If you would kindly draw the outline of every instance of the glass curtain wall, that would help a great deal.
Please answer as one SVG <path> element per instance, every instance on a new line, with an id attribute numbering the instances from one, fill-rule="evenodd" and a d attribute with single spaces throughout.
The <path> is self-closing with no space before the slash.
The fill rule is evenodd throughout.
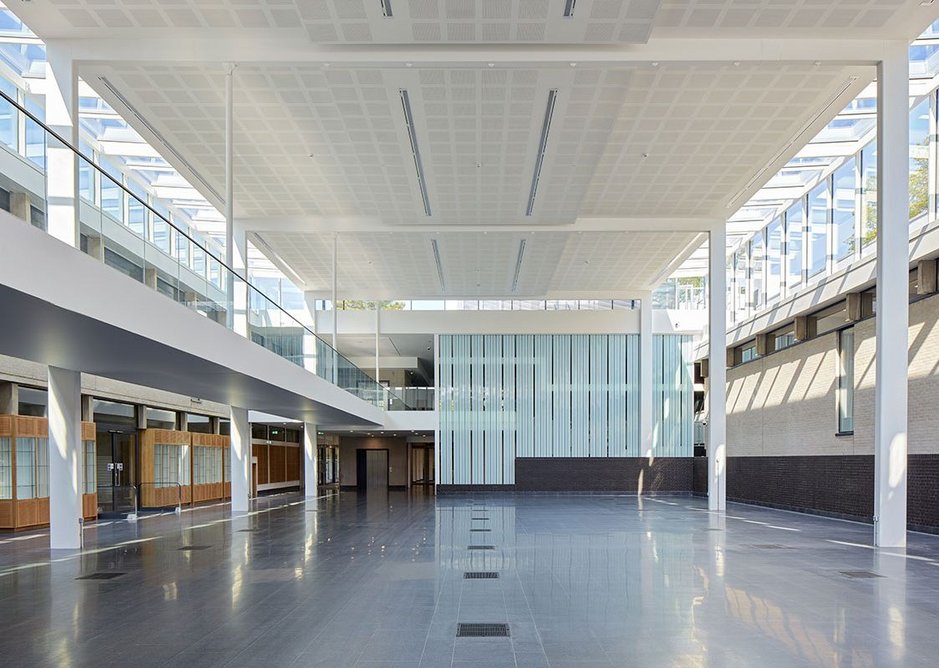
<path id="1" fill-rule="evenodd" d="M 781 213 L 772 217 L 729 257 L 728 282 L 732 296 L 729 316 L 732 322 L 740 322 L 778 300 L 872 252 L 876 248 L 878 183 L 876 141 L 868 141 L 857 153 L 835 160 L 817 182 L 811 183 L 801 197 L 783 203 Z M 936 193 L 939 189 L 939 169 L 934 163 L 936 150 L 929 127 L 936 127 L 937 91 L 933 91 L 913 106 L 910 113 L 910 225 L 922 225 L 935 220 L 937 215 Z"/>

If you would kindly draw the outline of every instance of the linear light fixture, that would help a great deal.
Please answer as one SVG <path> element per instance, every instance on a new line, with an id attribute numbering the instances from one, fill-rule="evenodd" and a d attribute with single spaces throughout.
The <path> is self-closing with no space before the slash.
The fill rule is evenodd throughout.
<path id="1" fill-rule="evenodd" d="M 384 17 L 389 18 L 393 17 L 393 14 L 391 4 L 391 0 L 379 0 L 382 8 L 382 12 Z"/>
<path id="2" fill-rule="evenodd" d="M 526 240 L 522 239 L 519 244 L 519 248 L 517 258 L 511 290 L 512 293 L 517 292 L 518 285 L 526 244 Z"/>
<path id="3" fill-rule="evenodd" d="M 170 143 L 111 83 L 106 77 L 99 77 L 99 79 L 105 86 L 119 101 L 127 110 L 135 116 L 138 120 L 175 158 L 180 164 L 184 165 L 191 175 L 199 181 L 207 191 L 211 193 L 219 202 L 224 199 L 201 175 Z"/>
<path id="4" fill-rule="evenodd" d="M 400 93 L 405 121 L 410 142 L 425 213 L 427 216 L 431 216 L 431 211 L 424 172 L 416 135 L 411 108 L 408 91 L 404 89 L 400 89 Z"/>
<path id="5" fill-rule="evenodd" d="M 438 239 L 432 239 L 431 242 L 438 277 L 442 291 L 446 291 L 446 286 L 442 267 L 442 263 L 439 250 Z"/>
<path id="6" fill-rule="evenodd" d="M 566 0 L 564 12 L 564 17 L 570 18 L 573 17 L 576 3 L 576 0 Z"/>
<path id="7" fill-rule="evenodd" d="M 557 89 L 551 89 L 549 92 L 539 145 L 535 163 L 533 175 L 526 212 L 526 216 L 532 216 L 536 196 L 545 154 L 558 91 Z"/>

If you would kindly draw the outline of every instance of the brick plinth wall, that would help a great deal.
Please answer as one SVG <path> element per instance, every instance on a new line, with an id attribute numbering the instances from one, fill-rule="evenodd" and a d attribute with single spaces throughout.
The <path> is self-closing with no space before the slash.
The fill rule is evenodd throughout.
<path id="1" fill-rule="evenodd" d="M 708 487 L 708 463 L 706 457 L 695 457 L 693 460 L 693 492 L 696 494 L 707 495 Z"/>
<path id="2" fill-rule="evenodd" d="M 520 491 L 557 492 L 636 492 L 640 490 L 648 492 L 690 492 L 692 488 L 692 457 L 682 458 L 655 458 L 650 466 L 647 458 L 517 458 L 515 469 L 515 490 Z"/>

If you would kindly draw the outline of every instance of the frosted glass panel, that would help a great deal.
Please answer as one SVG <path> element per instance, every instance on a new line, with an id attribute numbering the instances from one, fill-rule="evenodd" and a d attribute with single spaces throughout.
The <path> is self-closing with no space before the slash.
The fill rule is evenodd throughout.
<path id="1" fill-rule="evenodd" d="M 692 343 L 691 337 L 676 335 L 658 335 L 653 337 L 653 452 L 655 456 L 666 457 L 692 456 L 693 444 L 693 382 L 690 350 Z"/>
<path id="2" fill-rule="evenodd" d="M 639 455 L 639 348 L 637 335 L 440 335 L 439 380 L 440 469 L 437 482 L 447 485 L 489 485 L 514 484 L 515 457 L 622 457 Z M 669 420 L 683 413 L 668 397 Z M 687 411 L 691 410 L 689 384 Z M 690 422 L 687 445 L 690 454 Z M 670 432 L 669 439 L 681 439 Z"/>

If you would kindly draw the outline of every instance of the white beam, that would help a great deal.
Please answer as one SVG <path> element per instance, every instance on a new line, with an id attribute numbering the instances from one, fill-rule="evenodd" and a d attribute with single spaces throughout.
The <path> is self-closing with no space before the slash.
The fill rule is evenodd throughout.
<path id="1" fill-rule="evenodd" d="M 385 68 L 415 66 L 449 67 L 460 66 L 529 67 L 533 65 L 568 67 L 574 61 L 579 66 L 613 66 L 632 63 L 707 62 L 821 62 L 829 64 L 850 64 L 875 65 L 883 56 L 886 42 L 882 39 L 780 38 L 730 38 L 723 34 L 720 38 L 653 38 L 641 45 L 613 45 L 445 44 L 322 45 L 313 43 L 302 33 L 267 32 L 254 30 L 238 39 L 220 30 L 201 33 L 195 38 L 160 35 L 155 39 L 119 37 L 86 39 L 47 39 L 47 44 L 54 43 L 70 49 L 76 59 L 84 63 L 137 62 L 192 63 L 327 63 L 332 66 L 381 67 Z"/>
<path id="2" fill-rule="evenodd" d="M 726 232 L 720 227 L 710 233 L 709 242 L 709 355 L 707 447 L 708 469 L 708 506 L 711 511 L 724 511 L 726 507 L 726 330 L 727 304 L 726 281 Z"/>
<path id="3" fill-rule="evenodd" d="M 878 200 L 875 419 L 874 429 L 875 481 L 874 543 L 882 547 L 904 547 L 906 542 L 907 505 L 908 355 L 909 309 L 908 305 L 909 165 L 908 44 L 897 42 L 878 67 Z"/>
<path id="4" fill-rule="evenodd" d="M 279 232 L 328 233 L 346 233 L 399 232 L 437 234 L 449 232 L 472 232 L 483 231 L 516 235 L 520 233 L 539 232 L 614 232 L 618 231 L 641 232 L 709 232 L 714 225 L 713 218 L 643 217 L 579 217 L 572 223 L 548 224 L 505 225 L 496 223 L 489 225 L 432 225 L 428 224 L 406 225 L 390 225 L 377 216 L 281 216 L 277 217 L 238 217 L 236 223 L 249 233 Z"/>

